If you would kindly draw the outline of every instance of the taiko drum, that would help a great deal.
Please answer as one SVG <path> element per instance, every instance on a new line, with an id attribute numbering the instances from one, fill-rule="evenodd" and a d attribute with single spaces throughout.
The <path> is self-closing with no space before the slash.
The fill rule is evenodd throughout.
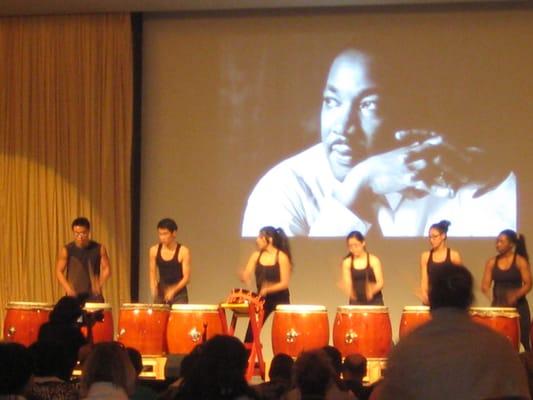
<path id="1" fill-rule="evenodd" d="M 93 323 L 92 327 L 93 341 L 95 343 L 113 341 L 113 331 L 114 329 L 111 304 L 106 303 L 86 303 L 83 309 L 87 316 L 88 322 Z M 83 327 L 82 331 L 85 336 L 87 336 L 87 328 Z"/>
<path id="2" fill-rule="evenodd" d="M 293 357 L 297 356 L 303 351 L 319 348 L 327 345 L 329 341 L 329 325 L 327 311 L 325 307 L 320 305 L 278 305 L 275 311 L 272 326 L 272 346 L 274 355 L 281 353 L 287 354 Z"/>
<path id="3" fill-rule="evenodd" d="M 138 350 L 142 355 L 159 356 L 166 353 L 166 333 L 170 307 L 162 304 L 150 304 L 126 303 L 121 306 L 119 317 L 118 331 L 117 340 L 128 347 L 132 347 Z"/>
<path id="4" fill-rule="evenodd" d="M 28 346 L 35 342 L 38 338 L 38 335 L 41 325 L 48 321 L 53 305 L 49 303 L 33 302 L 8 302 L 6 309 L 6 313 L 3 330 L 4 340 L 15 342 Z"/>
<path id="5" fill-rule="evenodd" d="M 218 334 L 222 334 L 223 330 L 221 316 L 218 305 L 192 304 L 174 304 L 171 309 L 167 327 L 167 337 L 168 353 L 174 353 L 187 354 L 198 344 Z"/>
<path id="6" fill-rule="evenodd" d="M 473 320 L 486 326 L 505 336 L 512 344 L 514 348 L 518 351 L 520 347 L 519 315 L 516 309 L 512 307 L 472 307 L 470 310 L 470 314 Z"/>
<path id="7" fill-rule="evenodd" d="M 368 358 L 385 358 L 391 349 L 392 343 L 392 333 L 391 324 L 387 307 L 383 306 L 338 306 L 333 328 L 333 342 L 335 347 L 345 356 L 355 353 L 361 354 Z"/>
<path id="8" fill-rule="evenodd" d="M 430 310 L 429 306 L 405 306 L 403 310 L 400 322 L 399 331 L 399 336 L 400 340 L 416 328 L 428 322 L 431 318 Z"/>

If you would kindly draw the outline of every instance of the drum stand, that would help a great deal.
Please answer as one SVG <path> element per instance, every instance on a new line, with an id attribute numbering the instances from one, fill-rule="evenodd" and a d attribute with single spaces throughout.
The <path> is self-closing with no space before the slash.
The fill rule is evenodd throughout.
<path id="1" fill-rule="evenodd" d="M 251 343 L 244 343 L 245 347 L 250 351 L 248 359 L 248 366 L 246 372 L 246 378 L 249 382 L 253 376 L 260 376 L 264 381 L 265 377 L 265 364 L 262 352 L 262 345 L 260 341 L 260 335 L 264 318 L 263 298 L 247 291 L 241 292 L 233 291 L 225 302 L 221 304 L 221 309 L 227 309 L 233 312 L 230 327 L 225 327 L 228 335 L 234 336 L 238 318 L 247 318 L 249 319 L 253 340 Z"/>

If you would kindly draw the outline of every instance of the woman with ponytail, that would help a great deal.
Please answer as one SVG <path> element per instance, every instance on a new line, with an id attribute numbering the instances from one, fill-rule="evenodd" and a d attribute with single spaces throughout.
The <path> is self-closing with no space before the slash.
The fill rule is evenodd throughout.
<path id="1" fill-rule="evenodd" d="M 255 275 L 255 280 L 258 293 L 265 298 L 264 311 L 264 320 L 274 311 L 277 305 L 290 303 L 289 285 L 292 269 L 292 261 L 289 243 L 288 239 L 284 232 L 281 228 L 275 228 L 271 226 L 266 226 L 261 229 L 256 240 L 256 244 L 257 250 L 252 253 L 241 276 L 241 280 L 247 285 L 251 285 L 251 277 Z M 248 332 L 246 341 L 250 341 L 250 335 Z"/>
<path id="2" fill-rule="evenodd" d="M 501 232 L 498 236 L 496 242 L 496 247 L 497 255 L 489 259 L 486 264 L 481 288 L 483 292 L 491 301 L 491 306 L 496 307 L 516 307 L 520 317 L 520 327 L 521 343 L 526 351 L 531 351 L 529 330 L 530 328 L 530 312 L 528 303 L 525 296 L 531 290 L 532 286 L 531 273 L 528 256 L 525 244 L 525 239 L 523 235 L 518 235 L 515 231 L 508 229 Z"/>
<path id="3" fill-rule="evenodd" d="M 353 231 L 348 234 L 346 239 L 349 252 L 342 262 L 342 278 L 344 290 L 349 296 L 349 305 L 384 305 L 382 294 L 383 280 L 382 264 L 378 257 L 371 253 L 367 252 L 365 238 L 359 231 Z"/>
<path id="4" fill-rule="evenodd" d="M 421 282 L 421 297 L 423 304 L 428 305 L 428 287 L 434 274 L 440 266 L 453 264 L 458 265 L 462 264 L 461 256 L 457 251 L 453 250 L 447 246 L 447 233 L 450 223 L 447 219 L 431 225 L 428 235 L 431 249 L 423 252 L 420 260 Z"/>

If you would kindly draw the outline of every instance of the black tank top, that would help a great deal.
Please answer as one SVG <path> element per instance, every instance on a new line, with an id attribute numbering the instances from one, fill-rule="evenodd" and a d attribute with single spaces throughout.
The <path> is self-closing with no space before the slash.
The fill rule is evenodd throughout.
<path id="1" fill-rule="evenodd" d="M 369 253 L 367 253 L 367 266 L 363 269 L 356 269 L 354 266 L 354 258 L 353 254 L 350 254 L 350 266 L 353 292 L 355 293 L 356 299 L 350 299 L 350 305 L 383 305 L 383 297 L 381 291 L 375 294 L 371 301 L 366 300 L 366 287 L 368 283 L 377 283 L 373 269 L 370 264 L 369 257 Z"/>
<path id="2" fill-rule="evenodd" d="M 451 258 L 451 249 L 447 247 L 447 252 L 445 260 L 441 262 L 435 262 L 433 259 L 433 249 L 431 249 L 429 255 L 427 263 L 427 267 L 428 281 L 429 283 L 433 279 L 436 269 L 444 265 L 448 265 L 452 263 Z"/>
<path id="3" fill-rule="evenodd" d="M 178 243 L 176 247 L 175 252 L 171 259 L 167 260 L 164 260 L 161 255 L 162 244 L 159 244 L 156 257 L 156 264 L 158 268 L 160 280 L 159 281 L 161 285 L 166 286 L 174 285 L 183 279 L 183 268 L 182 264 L 178 259 L 179 251 L 182 245 Z M 187 288 L 185 286 L 179 293 L 180 293 Z"/>
<path id="4" fill-rule="evenodd" d="M 275 261 L 274 265 L 265 265 L 261 264 L 260 259 L 263 251 L 261 251 L 257 259 L 255 269 L 255 276 L 257 288 L 258 293 L 260 291 L 264 283 L 278 283 L 281 281 L 279 259 L 279 249 L 276 254 Z M 278 296 L 289 297 L 289 289 L 284 289 L 284 290 L 266 295 L 269 296 Z"/>
<path id="5" fill-rule="evenodd" d="M 90 240 L 86 247 L 80 247 L 76 246 L 75 242 L 68 243 L 65 247 L 67 252 L 67 261 L 66 278 L 78 294 L 87 293 L 92 293 L 92 282 L 98 279 L 100 275 L 101 245 L 97 242 Z"/>
<path id="6" fill-rule="evenodd" d="M 496 257 L 492 275 L 494 283 L 493 290 L 493 297 L 492 306 L 509 306 L 507 299 L 507 293 L 511 290 L 515 290 L 521 287 L 523 283 L 521 274 L 516 263 L 516 253 L 515 253 L 512 260 L 511 265 L 508 269 L 504 270 L 499 267 L 500 256 Z"/>

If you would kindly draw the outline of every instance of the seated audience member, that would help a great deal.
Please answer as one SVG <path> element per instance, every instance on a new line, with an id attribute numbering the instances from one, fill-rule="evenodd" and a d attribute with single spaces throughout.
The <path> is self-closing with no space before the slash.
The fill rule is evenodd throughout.
<path id="1" fill-rule="evenodd" d="M 429 296 L 432 317 L 431 321 L 418 328 L 401 340 L 391 353 L 379 395 L 380 400 L 422 399 L 426 400 L 475 399 L 499 399 L 503 398 L 530 399 L 529 390 L 524 369 L 515 350 L 506 338 L 490 329 L 475 322 L 470 318 L 468 310 L 473 300 L 473 276 L 464 266 L 444 265 L 438 270 L 430 283 Z"/>
<path id="2" fill-rule="evenodd" d="M 9 342 L 0 342 L 0 399 L 25 399 L 24 395 L 31 382 L 32 372 L 33 370 L 31 356 L 27 348 L 20 344 Z"/>
<path id="3" fill-rule="evenodd" d="M 307 400 L 317 399 L 336 400 L 355 399 L 351 393 L 341 391 L 337 383 L 336 372 L 329 357 L 324 349 L 318 349 L 301 353 L 293 367 L 293 384 L 295 388 L 287 393 L 284 399 L 289 400 Z"/>
<path id="4" fill-rule="evenodd" d="M 49 321 L 42 325 L 39 331 L 38 342 L 48 342 L 59 343 L 64 347 L 76 355 L 76 360 L 80 350 L 87 342 L 81 330 L 80 322 L 82 317 L 82 306 L 79 300 L 73 297 L 63 296 L 56 304 L 50 314 Z"/>
<path id="5" fill-rule="evenodd" d="M 366 400 L 369 398 L 372 388 L 363 385 L 363 380 L 367 373 L 367 360 L 362 354 L 349 354 L 344 360 L 342 367 L 343 382 L 345 387 L 349 390 L 356 396 L 358 400 Z"/>
<path id="6" fill-rule="evenodd" d="M 29 349 L 33 358 L 34 366 L 34 377 L 33 382 L 29 389 L 27 396 L 28 400 L 79 400 L 79 392 L 77 387 L 70 379 L 77 360 L 76 354 L 70 351 L 60 343 L 56 342 L 40 342 L 38 341 L 31 345 Z"/>
<path id="7" fill-rule="evenodd" d="M 184 399 L 189 400 L 253 400 L 259 398 L 256 393 L 248 384 L 245 378 L 247 363 L 247 352 L 242 342 L 233 336 L 217 335 L 204 343 L 196 361 L 192 363 L 191 369 L 186 372 L 181 389 L 174 398 L 180 400 Z"/>
<path id="8" fill-rule="evenodd" d="M 533 353 L 529 351 L 527 351 L 519 354 L 519 356 L 525 368 L 528 383 L 530 394 L 530 395 L 533 399 Z"/>
<path id="9" fill-rule="evenodd" d="M 144 386 L 140 383 L 138 378 L 142 371 L 143 370 L 142 357 L 139 351 L 133 348 L 129 347 L 125 350 L 127 350 L 128 355 L 136 374 L 137 378 L 134 393 L 130 396 L 130 400 L 155 400 L 157 397 L 157 393 L 149 387 Z"/>
<path id="10" fill-rule="evenodd" d="M 95 399 L 102 400 L 106 399 L 121 400 L 126 400 L 134 392 L 135 384 L 135 372 L 127 353 L 123 346 L 119 343 L 115 342 L 103 342 L 95 345 L 85 361 L 82 368 L 82 374 L 80 391 L 84 399 L 92 400 Z"/>
<path id="11" fill-rule="evenodd" d="M 288 354 L 280 353 L 273 357 L 270 367 L 269 374 L 269 381 L 260 384 L 253 387 L 256 391 L 262 400 L 276 400 L 281 398 L 283 394 L 287 392 L 290 388 L 291 382 L 292 369 L 294 361 Z"/>

